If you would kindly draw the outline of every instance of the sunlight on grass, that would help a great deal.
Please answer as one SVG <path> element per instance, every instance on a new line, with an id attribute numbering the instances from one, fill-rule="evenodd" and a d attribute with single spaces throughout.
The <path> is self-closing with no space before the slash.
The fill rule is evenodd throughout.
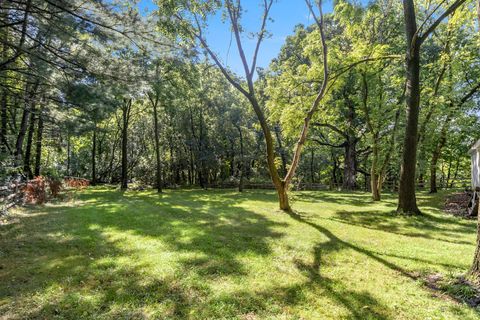
<path id="1" fill-rule="evenodd" d="M 144 318 L 177 319 L 475 319 L 480 317 L 476 311 L 458 303 L 433 296 L 413 274 L 428 273 L 461 274 L 468 269 L 473 254 L 475 239 L 475 221 L 467 221 L 446 215 L 437 208 L 443 204 L 442 196 L 420 195 L 419 200 L 425 213 L 423 217 L 400 217 L 392 215 L 396 198 L 389 196 L 379 204 L 371 202 L 368 193 L 304 192 L 294 194 L 295 215 L 289 215 L 278 211 L 274 193 L 267 191 L 249 191 L 242 194 L 232 191 L 209 191 L 191 190 L 169 191 L 161 195 L 151 192 L 120 192 L 106 188 L 92 188 L 80 193 L 70 202 L 20 210 L 15 217 L 15 222 L 0 227 L 1 242 L 0 261 L 0 312 L 6 319 L 45 318 L 93 319 Z"/>

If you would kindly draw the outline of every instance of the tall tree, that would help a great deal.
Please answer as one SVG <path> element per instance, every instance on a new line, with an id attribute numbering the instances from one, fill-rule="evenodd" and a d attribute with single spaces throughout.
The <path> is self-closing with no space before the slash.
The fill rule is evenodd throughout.
<path id="1" fill-rule="evenodd" d="M 398 205 L 397 212 L 401 214 L 414 215 L 421 213 L 417 205 L 415 187 L 416 175 L 418 132 L 418 128 L 420 100 L 420 62 L 421 46 L 425 41 L 435 30 L 441 22 L 465 2 L 465 0 L 456 0 L 441 14 L 431 23 L 428 25 L 429 20 L 441 6 L 442 2 L 435 8 L 418 29 L 415 5 L 413 0 L 403 0 L 406 41 L 406 103 L 407 119 L 404 138 L 402 163 L 400 173 L 400 179 Z"/>
<path id="2" fill-rule="evenodd" d="M 122 143 L 121 154 L 122 158 L 121 163 L 121 189 L 125 191 L 128 187 L 128 130 L 130 122 L 131 114 L 132 102 L 132 98 L 124 98 L 121 106 L 122 116 Z"/>
<path id="3" fill-rule="evenodd" d="M 258 96 L 253 80 L 256 69 L 259 50 L 262 42 L 267 34 L 266 26 L 274 0 L 262 0 L 263 11 L 261 24 L 251 62 L 248 62 L 242 41 L 242 27 L 240 22 L 242 14 L 242 9 L 240 1 L 227 0 L 220 2 L 211 1 L 204 3 L 193 3 L 187 2 L 183 4 L 178 3 L 172 6 L 172 1 L 158 1 L 160 12 L 174 16 L 180 24 L 185 35 L 191 39 L 199 42 L 227 79 L 235 88 L 245 96 L 250 103 L 256 115 L 263 132 L 266 146 L 267 166 L 273 183 L 277 192 L 280 210 L 291 211 L 288 196 L 288 189 L 297 169 L 312 117 L 318 109 L 326 91 L 328 81 L 327 50 L 324 31 L 322 7 L 322 2 L 318 1 L 319 16 L 315 11 L 310 0 L 305 0 L 310 13 L 314 18 L 319 31 L 322 46 L 323 78 L 316 98 L 309 109 L 305 114 L 304 122 L 294 149 L 292 160 L 288 171 L 284 178 L 281 178 L 275 161 L 275 154 L 274 139 L 267 119 L 259 103 Z M 208 44 L 204 33 L 206 17 L 219 6 L 224 8 L 234 35 L 236 45 L 245 73 L 246 87 L 238 80 L 220 60 Z M 160 22 L 168 22 L 165 18 Z M 182 12 L 182 8 L 187 9 Z M 172 30 L 171 26 L 166 26 Z"/>

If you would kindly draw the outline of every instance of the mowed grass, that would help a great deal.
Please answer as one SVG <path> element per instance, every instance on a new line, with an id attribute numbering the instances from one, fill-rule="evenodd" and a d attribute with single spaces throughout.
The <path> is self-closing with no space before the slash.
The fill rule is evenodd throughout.
<path id="1" fill-rule="evenodd" d="M 121 192 L 107 188 L 92 188 L 79 193 L 70 201 L 18 210 L 9 223 L 0 227 L 0 319 L 337 319 L 480 319 L 477 311 L 430 290 L 414 275 L 419 274 L 462 274 L 468 270 L 475 249 L 476 223 L 446 215 L 439 209 L 443 204 L 443 196 L 419 195 L 419 202 L 425 214 L 421 217 L 399 217 L 392 214 L 397 199 L 389 194 L 381 203 L 373 203 L 368 193 L 312 192 L 296 193 L 293 205 L 297 214 L 291 215 L 278 211 L 275 194 L 270 191 L 248 191 L 241 194 L 232 190 L 176 190 L 159 195 L 154 192 Z"/>

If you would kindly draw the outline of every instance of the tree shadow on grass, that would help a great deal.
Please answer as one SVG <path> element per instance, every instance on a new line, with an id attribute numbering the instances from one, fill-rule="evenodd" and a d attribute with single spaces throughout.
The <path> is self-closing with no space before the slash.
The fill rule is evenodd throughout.
<path id="1" fill-rule="evenodd" d="M 323 202 L 344 205 L 359 207 L 364 207 L 372 204 L 373 202 L 370 197 L 368 193 L 362 192 L 353 192 L 330 191 L 326 192 L 308 191 L 303 191 L 295 193 L 295 198 L 304 201 L 312 201 L 312 199 L 319 202 Z"/>
<path id="2" fill-rule="evenodd" d="M 350 243 L 339 238 L 326 228 L 310 221 L 300 213 L 292 212 L 289 215 L 295 220 L 316 229 L 320 233 L 328 238 L 328 242 L 319 244 L 314 249 L 314 261 L 311 266 L 301 262 L 297 263 L 298 267 L 308 273 L 312 283 L 316 282 L 320 283 L 325 279 L 320 275 L 321 257 L 329 252 L 350 249 L 362 254 L 407 278 L 416 281 L 419 279 L 419 274 L 405 269 L 383 258 L 384 254 L 378 253 L 373 250 L 366 249 L 354 244 Z M 378 304 L 378 301 L 367 293 L 360 293 L 352 292 L 350 296 L 346 296 L 331 289 L 331 295 L 347 306 L 348 305 L 353 306 L 349 309 L 352 319 L 365 319 L 369 318 L 380 319 L 387 319 L 388 317 L 384 312 L 387 308 Z M 432 263 L 429 261 L 392 255 L 386 255 L 403 259 L 411 259 L 423 262 Z M 362 310 L 361 305 L 366 305 L 370 307 L 367 311 Z M 434 217 L 438 221 L 447 223 L 442 218 Z M 330 292 L 328 281 L 332 280 L 327 280 L 327 284 L 323 284 Z M 370 213 L 357 213 L 362 216 Z M 457 306 L 452 306 L 451 309 L 458 309 Z M 429 219 L 424 216 L 419 219 Z M 467 231 L 460 228 L 462 233 Z M 436 230 L 436 226 L 431 228 Z M 430 223 L 423 221 L 428 225 Z"/>
<path id="3" fill-rule="evenodd" d="M 425 213 L 419 216 L 400 216 L 381 211 L 374 211 L 370 210 L 360 211 L 348 211 L 344 210 L 335 212 L 334 216 L 330 220 L 361 227 L 415 238 L 422 238 L 463 245 L 470 245 L 473 243 L 462 240 L 458 240 L 459 236 L 475 234 L 476 226 L 470 221 L 463 221 L 454 217 L 434 215 Z"/>
<path id="4" fill-rule="evenodd" d="M 214 279 L 225 276 L 240 277 L 247 272 L 239 257 L 244 254 L 267 255 L 271 253 L 269 241 L 283 236 L 276 228 L 286 227 L 284 223 L 274 222 L 261 215 L 237 206 L 239 199 L 229 199 L 215 194 L 205 196 L 204 192 L 182 192 L 181 196 L 171 193 L 158 196 L 152 193 L 123 193 L 101 189 L 79 194 L 77 199 L 71 203 L 31 209 L 15 223 L 0 227 L 1 240 L 0 285 L 0 312 L 19 318 L 70 318 L 125 317 L 140 318 L 155 315 L 159 317 L 185 319 L 192 310 L 203 308 L 202 304 L 210 295 L 210 288 L 199 279 Z M 151 275 L 147 270 L 155 270 L 157 262 L 161 267 L 163 260 L 142 259 L 143 254 L 166 252 L 185 254 L 171 268 L 178 268 L 176 273 L 167 277 Z M 138 247 L 127 245 L 128 238 L 122 238 L 122 234 L 137 237 L 143 242 Z M 159 246 L 151 251 L 148 246 Z"/>
<path id="5" fill-rule="evenodd" d="M 328 255 L 329 252 L 338 251 L 346 249 L 352 249 L 357 252 L 364 254 L 370 258 L 407 277 L 414 279 L 410 273 L 398 266 L 382 258 L 377 256 L 370 251 L 352 244 L 341 239 L 336 236 L 328 229 L 312 222 L 305 218 L 299 213 L 291 212 L 290 215 L 296 221 L 314 228 L 320 233 L 327 237 L 328 241 L 320 243 L 314 247 L 312 264 L 307 264 L 301 261 L 296 261 L 295 263 L 298 269 L 307 276 L 309 281 L 301 286 L 309 288 L 316 288 L 324 290 L 328 293 L 328 296 L 345 307 L 349 311 L 350 315 L 347 319 L 390 319 L 386 311 L 388 307 L 384 306 L 374 297 L 369 293 L 365 291 L 360 292 L 348 289 L 344 284 L 332 279 L 322 276 L 320 271 L 322 264 L 322 255 Z"/>

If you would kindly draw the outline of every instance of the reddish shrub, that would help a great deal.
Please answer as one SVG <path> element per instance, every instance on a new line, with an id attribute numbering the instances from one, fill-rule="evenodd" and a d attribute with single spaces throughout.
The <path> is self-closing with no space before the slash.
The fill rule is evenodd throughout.
<path id="1" fill-rule="evenodd" d="M 50 188 L 50 193 L 52 197 L 57 198 L 59 193 L 60 192 L 62 187 L 62 183 L 61 181 L 54 178 L 49 178 L 48 180 L 49 190 Z"/>
<path id="2" fill-rule="evenodd" d="M 38 176 L 32 180 L 28 181 L 24 189 L 24 197 L 26 202 L 32 204 L 43 204 L 46 200 L 46 180 L 43 176 Z"/>
<path id="3" fill-rule="evenodd" d="M 81 178 L 70 177 L 66 177 L 64 180 L 65 184 L 69 187 L 71 188 L 82 189 L 88 187 L 90 182 L 89 180 Z"/>

